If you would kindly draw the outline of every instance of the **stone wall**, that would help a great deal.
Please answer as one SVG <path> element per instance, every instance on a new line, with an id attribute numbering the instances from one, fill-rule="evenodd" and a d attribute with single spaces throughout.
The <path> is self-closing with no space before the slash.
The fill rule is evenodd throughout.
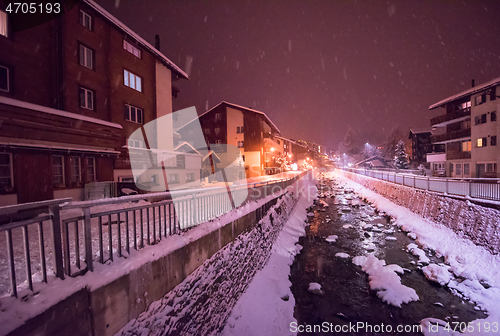
<path id="1" fill-rule="evenodd" d="M 383 196 L 396 204 L 407 208 L 417 214 L 436 223 L 440 223 L 453 230 L 459 235 L 471 240 L 474 244 L 485 247 L 494 254 L 500 253 L 500 211 L 494 208 L 484 206 L 477 202 L 472 202 L 464 198 L 446 195 L 405 186 L 349 172 L 342 172 L 344 176 L 373 191 Z"/>
<path id="2" fill-rule="evenodd" d="M 121 331 L 121 335 L 208 335 L 215 334 L 221 331 L 234 306 L 249 284 L 257 271 L 266 264 L 270 256 L 272 246 L 289 215 L 297 199 L 289 193 L 277 200 L 276 205 L 268 211 L 265 217 L 247 231 L 242 233 L 231 242 L 205 262 L 181 283 L 160 300 L 151 304 L 148 310 L 127 324 Z"/>

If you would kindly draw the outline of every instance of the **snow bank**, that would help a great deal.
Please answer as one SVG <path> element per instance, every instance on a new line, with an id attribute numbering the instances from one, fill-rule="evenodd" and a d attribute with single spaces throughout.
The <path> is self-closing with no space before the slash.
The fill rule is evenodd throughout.
<path id="1" fill-rule="evenodd" d="M 450 266 L 449 271 L 457 278 L 451 280 L 448 284 L 456 293 L 474 302 L 489 315 L 486 319 L 478 319 L 470 323 L 483 326 L 487 323 L 491 326 L 496 322 L 499 329 L 496 333 L 488 333 L 483 329 L 479 332 L 478 327 L 472 332 L 463 333 L 469 335 L 495 335 L 500 331 L 500 254 L 492 255 L 487 247 L 475 245 L 472 241 L 460 236 L 452 229 L 441 224 L 425 219 L 402 206 L 397 205 L 380 195 L 334 172 L 334 176 L 368 200 L 376 205 L 378 209 L 384 211 L 396 219 L 395 223 L 405 231 L 414 233 L 419 245 L 435 251 L 436 255 L 445 257 L 445 264 Z M 482 213 L 494 213 L 493 209 L 478 210 L 478 206 L 474 206 L 474 211 Z M 428 324 L 430 320 L 422 320 L 421 325 Z M 438 335 L 435 333 L 429 333 L 426 335 Z M 487 284 L 487 287 L 480 284 Z M 463 277 L 467 280 L 462 281 Z"/>
<path id="2" fill-rule="evenodd" d="M 377 290 L 377 296 L 385 302 L 394 306 L 401 307 L 401 304 L 419 300 L 419 297 L 414 289 L 401 284 L 401 279 L 396 273 L 404 274 L 404 270 L 400 266 L 393 264 L 385 266 L 385 260 L 380 260 L 371 254 L 367 256 L 355 256 L 352 261 L 356 265 L 361 266 L 363 271 L 369 275 L 370 283 L 369 282 L 371 290 Z"/>
<path id="3" fill-rule="evenodd" d="M 290 289 L 291 283 L 289 279 L 290 273 L 290 267 L 294 260 L 296 253 L 301 250 L 294 247 L 300 237 L 305 235 L 305 221 L 307 217 L 307 208 L 313 204 L 313 200 L 310 196 L 317 196 L 317 190 L 312 180 L 305 178 L 297 182 L 302 183 L 313 192 L 302 194 L 274 244 L 268 264 L 262 270 L 258 271 L 252 281 L 239 300 L 233 310 L 221 335 L 225 336 L 238 335 L 252 336 L 271 335 L 291 335 L 289 324 L 296 321 L 293 316 L 295 304 L 294 298 Z"/>
<path id="4" fill-rule="evenodd" d="M 430 261 L 430 259 L 425 255 L 425 251 L 424 251 L 418 247 L 418 245 L 412 243 L 407 246 L 407 251 L 418 257 L 419 257 L 419 263 L 427 263 L 427 265 Z"/>
<path id="5" fill-rule="evenodd" d="M 328 236 L 325 240 L 328 242 L 335 243 L 338 238 L 338 236 L 336 235 L 330 235 L 332 236 Z"/>

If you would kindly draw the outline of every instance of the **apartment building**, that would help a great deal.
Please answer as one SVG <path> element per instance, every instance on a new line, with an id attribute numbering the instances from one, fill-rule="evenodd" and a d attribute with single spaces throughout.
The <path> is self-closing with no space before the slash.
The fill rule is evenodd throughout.
<path id="1" fill-rule="evenodd" d="M 178 129 L 179 134 L 189 142 L 200 126 L 204 136 L 205 142 L 220 160 L 215 169 L 219 170 L 239 162 L 240 166 L 245 170 L 234 170 L 238 174 L 230 178 L 241 179 L 251 177 L 261 176 L 265 174 L 272 174 L 278 172 L 280 165 L 275 162 L 276 158 L 282 154 L 282 140 L 278 138 L 280 131 L 264 112 L 223 101 Z M 233 151 L 236 147 L 239 151 Z"/>
<path id="2" fill-rule="evenodd" d="M 445 109 L 446 113 L 431 120 L 431 126 L 436 127 L 445 127 L 446 131 L 442 134 L 433 136 L 430 140 L 435 144 L 442 144 L 446 145 L 444 175 L 450 177 L 474 177 L 479 178 L 498 177 L 498 165 L 500 161 L 500 151 L 497 142 L 500 131 L 497 120 L 497 116 L 499 109 L 500 77 L 476 86 L 473 81 L 473 87 L 430 106 L 430 110 L 440 107 Z"/>
<path id="3" fill-rule="evenodd" d="M 76 200 L 84 199 L 84 185 L 89 182 L 121 180 L 132 176 L 129 154 L 129 148 L 158 148 L 159 142 L 156 135 L 145 141 L 128 141 L 129 136 L 143 125 L 155 119 L 172 113 L 172 81 L 188 76 L 157 49 L 143 39 L 92 0 L 84 0 L 77 3 L 63 15 L 53 20 L 23 31 L 13 32 L 4 8 L 0 8 L 0 205 L 11 204 L 71 196 Z"/>

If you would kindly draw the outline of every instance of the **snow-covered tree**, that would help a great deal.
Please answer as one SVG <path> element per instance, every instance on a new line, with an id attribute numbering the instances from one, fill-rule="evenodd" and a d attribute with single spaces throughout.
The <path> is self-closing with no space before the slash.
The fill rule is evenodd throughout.
<path id="1" fill-rule="evenodd" d="M 409 167 L 409 162 L 408 155 L 405 150 L 405 145 L 404 141 L 400 140 L 396 145 L 395 151 L 394 164 L 396 168 L 401 169 L 408 169 Z"/>
<path id="2" fill-rule="evenodd" d="M 288 155 L 284 154 L 281 155 L 277 157 L 276 156 L 275 162 L 280 165 L 280 166 L 283 171 L 290 170 L 290 166 L 291 162 L 289 160 Z"/>

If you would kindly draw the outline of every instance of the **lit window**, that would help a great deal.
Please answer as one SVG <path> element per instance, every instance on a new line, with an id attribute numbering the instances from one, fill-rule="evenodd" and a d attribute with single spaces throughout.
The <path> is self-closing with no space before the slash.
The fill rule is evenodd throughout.
<path id="1" fill-rule="evenodd" d="M 477 141 L 477 147 L 485 147 L 487 144 L 486 138 L 478 138 Z"/>
<path id="2" fill-rule="evenodd" d="M 88 157 L 86 161 L 87 161 L 87 165 L 86 169 L 87 173 L 87 182 L 95 182 L 96 180 L 95 160 L 95 158 L 91 157 Z"/>
<path id="3" fill-rule="evenodd" d="M 466 101 L 468 102 L 465 102 L 461 104 L 460 103 L 460 108 L 463 109 L 470 108 L 471 106 L 471 101 Z"/>
<path id="4" fill-rule="evenodd" d="M 471 141 L 465 141 L 463 142 L 462 143 L 462 151 L 465 152 L 470 152 L 471 150 Z"/>
<path id="5" fill-rule="evenodd" d="M 144 122 L 143 114 L 143 110 L 134 106 L 127 104 L 125 104 L 124 116 L 126 120 L 134 122 L 141 124 Z"/>
<path id="6" fill-rule="evenodd" d="M 80 107 L 85 109 L 94 110 L 94 92 L 91 90 L 81 87 L 80 88 Z"/>
<path id="7" fill-rule="evenodd" d="M 12 158 L 11 154 L 7 153 L 0 153 L 0 191 L 7 189 L 10 189 L 13 185 L 13 177 L 12 162 Z"/>
<path id="8" fill-rule="evenodd" d="M 216 142 L 215 143 L 219 145 L 223 143 L 222 142 L 221 140 L 216 140 Z"/>
<path id="9" fill-rule="evenodd" d="M 80 157 L 77 157 L 73 156 L 71 157 L 70 158 L 70 165 L 71 173 L 70 182 L 73 184 L 77 184 L 81 182 L 81 162 Z"/>
<path id="10" fill-rule="evenodd" d="M 124 85 L 129 87 L 140 92 L 142 92 L 142 78 L 132 73 L 127 70 L 124 70 Z"/>
<path id="11" fill-rule="evenodd" d="M 90 49 L 81 44 L 79 46 L 79 64 L 86 67 L 90 69 L 93 69 L 93 50 Z"/>
<path id="12" fill-rule="evenodd" d="M 80 23 L 81 25 L 89 30 L 92 30 L 92 20 L 91 16 L 82 10 L 80 10 Z"/>
<path id="13" fill-rule="evenodd" d="M 238 141 L 237 144 L 238 149 L 239 148 L 243 148 L 244 146 L 244 142 L 242 141 Z"/>
<path id="14" fill-rule="evenodd" d="M 0 91 L 9 92 L 10 90 L 10 69 L 4 66 L 1 66 L 0 64 Z"/>
<path id="15" fill-rule="evenodd" d="M 58 187 L 64 186 L 65 182 L 64 175 L 64 160 L 63 156 L 53 156 L 52 159 L 52 170 L 53 182 L 53 186 Z"/>
<path id="16" fill-rule="evenodd" d="M 1 10 L 0 11 L 0 35 L 7 37 L 8 37 L 8 18 L 7 13 Z"/>
<path id="17" fill-rule="evenodd" d="M 124 40 L 123 43 L 123 48 L 135 56 L 139 58 L 141 58 L 141 52 L 138 48 L 134 46 L 130 43 Z"/>

